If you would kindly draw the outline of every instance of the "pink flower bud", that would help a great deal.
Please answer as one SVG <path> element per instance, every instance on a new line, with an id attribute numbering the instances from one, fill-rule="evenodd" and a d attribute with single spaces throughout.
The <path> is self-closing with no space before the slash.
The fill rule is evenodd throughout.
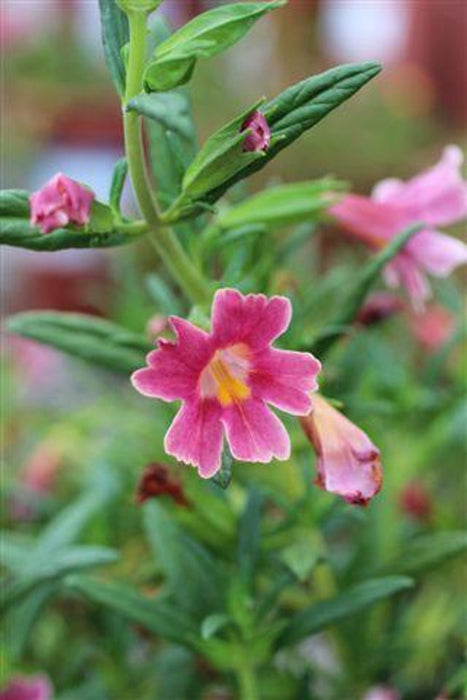
<path id="1" fill-rule="evenodd" d="M 402 300 L 393 294 L 384 292 L 378 292 L 371 295 L 361 308 L 358 314 L 357 321 L 364 326 L 371 326 L 379 323 L 403 309 L 404 305 Z"/>
<path id="2" fill-rule="evenodd" d="M 251 133 L 248 134 L 244 142 L 243 147 L 243 151 L 265 151 L 269 148 L 271 137 L 271 132 L 268 124 L 263 114 L 259 111 L 255 111 L 244 121 L 241 127 L 241 132 L 249 129 Z"/>
<path id="3" fill-rule="evenodd" d="M 31 215 L 31 224 L 40 228 L 43 233 L 49 233 L 54 230 L 65 226 L 71 223 L 79 225 L 84 225 L 89 221 L 91 209 L 94 198 L 94 193 L 61 173 L 57 173 L 43 188 L 30 195 Z"/>
<path id="4" fill-rule="evenodd" d="M 364 432 L 355 425 L 329 403 L 320 395 L 314 394 L 312 398 L 313 409 L 310 414 L 299 419 L 303 429 L 313 446 L 318 458 L 317 462 L 318 476 L 316 481 L 317 485 L 329 492 L 340 495 L 350 504 L 365 506 L 379 491 L 382 484 L 382 471 L 379 451 Z"/>

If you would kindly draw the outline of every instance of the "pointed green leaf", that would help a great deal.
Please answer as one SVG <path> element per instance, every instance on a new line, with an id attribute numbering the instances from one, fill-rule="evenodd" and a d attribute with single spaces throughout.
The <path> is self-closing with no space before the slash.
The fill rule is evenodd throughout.
<path id="1" fill-rule="evenodd" d="M 238 559 L 239 573 L 246 583 L 251 584 L 253 579 L 260 550 L 260 546 L 261 534 L 260 530 L 261 524 L 261 512 L 263 504 L 263 497 L 259 491 L 253 486 L 249 492 L 247 502 L 239 524 Z"/>
<path id="2" fill-rule="evenodd" d="M 147 91 L 167 91 L 188 81 L 192 75 L 197 59 L 210 57 L 220 53 L 241 39 L 258 19 L 269 11 L 285 4 L 285 0 L 275 0 L 271 2 L 241 2 L 220 6 L 199 15 L 186 24 L 158 46 L 145 71 L 144 82 Z"/>
<path id="3" fill-rule="evenodd" d="M 243 201 L 239 204 L 224 211 L 217 219 L 215 223 L 223 229 L 259 224 L 263 224 L 269 228 L 284 226 L 305 221 L 316 220 L 322 215 L 334 200 L 338 192 L 342 191 L 343 185 L 332 179 L 328 178 L 319 181 L 311 182 L 301 182 L 269 188 Z"/>
<path id="4" fill-rule="evenodd" d="M 110 370 L 121 372 L 127 375 L 145 365 L 145 356 L 153 347 L 144 337 L 124 329 L 109 321 L 95 317 L 81 314 L 54 312 L 26 312 L 10 317 L 7 321 L 7 327 L 10 332 L 44 343 L 77 357 Z"/>
<path id="5" fill-rule="evenodd" d="M 202 623 L 201 628 L 201 635 L 203 639 L 207 640 L 214 636 L 218 631 L 226 626 L 232 622 L 232 620 L 227 614 L 221 613 L 214 613 L 205 618 Z"/>
<path id="6" fill-rule="evenodd" d="M 166 579 L 170 593 L 177 601 L 179 607 L 199 617 L 203 616 L 213 609 L 221 607 L 223 592 L 220 577 L 220 571 L 215 561 L 208 551 L 198 542 L 191 539 L 167 516 L 162 505 L 154 501 L 148 501 L 143 507 L 143 513 L 144 523 L 149 542 L 156 559 L 162 569 Z"/>
<path id="7" fill-rule="evenodd" d="M 120 202 L 124 185 L 128 171 L 128 166 L 127 159 L 124 157 L 118 160 L 114 168 L 110 191 L 109 202 L 112 209 L 116 214 L 120 214 Z"/>
<path id="8" fill-rule="evenodd" d="M 333 598 L 321 601 L 294 615 L 281 638 L 281 645 L 287 645 L 295 643 L 326 628 L 330 625 L 338 622 L 361 611 L 377 602 L 409 588 L 413 585 L 412 579 L 400 576 L 391 576 L 384 578 L 370 579 L 359 583 Z"/>
<path id="9" fill-rule="evenodd" d="M 408 542 L 404 543 L 403 553 L 384 568 L 389 570 L 404 574 L 415 575 L 423 571 L 432 569 L 441 564 L 448 559 L 460 554 L 467 549 L 467 533 L 460 531 L 453 532 L 440 532 L 432 534 L 420 536 Z"/>
<path id="10" fill-rule="evenodd" d="M 115 0 L 99 0 L 99 5 L 101 24 L 102 39 L 104 50 L 105 58 L 114 83 L 118 93 L 122 98 L 125 92 L 126 71 L 122 55 L 122 48 L 129 42 L 129 30 L 127 17 L 117 4 Z"/>
<path id="11" fill-rule="evenodd" d="M 166 600 L 162 601 L 157 598 L 150 598 L 142 596 L 138 591 L 128 586 L 114 582 L 106 582 L 80 575 L 67 578 L 66 583 L 70 588 L 79 592 L 87 599 L 111 610 L 121 615 L 136 624 L 141 625 L 155 634 L 174 642 L 186 644 L 192 635 L 196 634 L 197 628 L 190 620 L 186 613 L 171 605 Z"/>
<path id="12" fill-rule="evenodd" d="M 137 113 L 159 123 L 165 130 L 172 131 L 188 141 L 193 140 L 193 124 L 190 106 L 185 91 L 176 91 L 168 93 L 155 93 L 149 94 L 143 93 L 132 99 L 127 105 L 126 110 L 138 112 Z"/>
<path id="13" fill-rule="evenodd" d="M 211 203 L 216 201 L 232 185 L 264 167 L 271 160 L 284 148 L 290 145 L 306 131 L 314 126 L 328 114 L 348 99 L 380 72 L 381 66 L 375 63 L 341 65 L 325 72 L 308 78 L 288 88 L 278 96 L 261 107 L 271 129 L 271 144 L 263 159 L 249 164 L 231 175 L 229 179 L 222 184 L 214 186 L 205 197 Z"/>

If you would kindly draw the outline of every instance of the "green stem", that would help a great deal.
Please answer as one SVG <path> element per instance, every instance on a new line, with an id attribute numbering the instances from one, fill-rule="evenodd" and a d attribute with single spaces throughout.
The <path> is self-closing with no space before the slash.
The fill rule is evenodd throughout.
<path id="1" fill-rule="evenodd" d="M 124 137 L 130 177 L 140 209 L 149 227 L 152 242 L 164 263 L 188 298 L 194 303 L 201 304 L 210 300 L 211 295 L 209 287 L 198 270 L 189 259 L 171 228 L 160 226 L 160 218 L 157 204 L 154 199 L 146 177 L 140 120 L 137 112 L 124 110 Z M 146 49 L 146 13 L 131 10 L 128 15 L 130 34 L 129 56 L 125 95 L 125 104 L 141 91 Z"/>
<path id="2" fill-rule="evenodd" d="M 240 694 L 240 700 L 259 700 L 259 696 L 257 688 L 256 680 L 253 668 L 246 664 L 242 664 L 236 671 Z"/>

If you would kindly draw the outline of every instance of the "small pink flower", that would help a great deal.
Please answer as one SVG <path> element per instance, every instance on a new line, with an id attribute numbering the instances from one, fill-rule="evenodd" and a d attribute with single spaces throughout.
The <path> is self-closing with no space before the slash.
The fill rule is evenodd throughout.
<path id="1" fill-rule="evenodd" d="M 271 137 L 270 128 L 263 114 L 257 110 L 250 115 L 242 124 L 240 131 L 250 130 L 250 132 L 245 139 L 243 146 L 243 151 L 265 151 L 269 148 Z"/>
<path id="2" fill-rule="evenodd" d="M 79 225 L 84 225 L 89 221 L 91 209 L 94 198 L 94 193 L 61 173 L 58 173 L 39 190 L 30 196 L 31 214 L 31 224 L 37 226 L 46 234 L 56 229 L 61 228 L 71 223 Z"/>
<path id="3" fill-rule="evenodd" d="M 270 344 L 287 329 L 291 319 L 291 305 L 288 299 L 278 296 L 270 298 L 260 294 L 243 295 L 234 289 L 221 289 L 215 294 L 212 311 L 212 325 L 210 334 L 178 317 L 170 317 L 169 322 L 177 337 L 175 344 L 160 338 L 159 348 L 147 355 L 148 366 L 132 374 L 132 384 L 143 395 L 169 401 L 182 400 L 182 406 L 165 437 L 165 451 L 184 462 L 196 466 L 202 478 L 210 478 L 220 469 L 224 435 L 234 457 L 240 461 L 269 462 L 275 457 L 285 461 L 290 455 L 290 439 L 281 421 L 267 407 L 266 402 L 293 415 L 306 415 L 312 406 L 309 393 L 317 388 L 316 377 L 322 366 L 311 354 L 275 349 Z"/>
<path id="4" fill-rule="evenodd" d="M 447 309 L 439 305 L 431 305 L 421 314 L 413 315 L 410 321 L 410 325 L 415 336 L 424 349 L 430 353 L 436 352 L 447 343 L 452 336 L 455 328 L 455 318 Z"/>
<path id="5" fill-rule="evenodd" d="M 312 399 L 313 409 L 309 416 L 299 419 L 304 431 L 313 445 L 318 458 L 317 463 L 318 476 L 317 484 L 326 491 L 342 496 L 347 502 L 357 505 L 365 505 L 381 490 L 382 480 L 382 471 L 379 451 L 365 433 L 338 411 L 319 394 L 315 394 Z"/>
<path id="6" fill-rule="evenodd" d="M 422 310 L 431 293 L 426 273 L 439 277 L 446 277 L 459 265 L 467 262 L 467 246 L 462 242 L 438 231 L 437 227 L 451 224 L 465 219 L 467 215 L 467 183 L 463 181 L 460 170 L 464 158 L 460 149 L 450 145 L 444 150 L 442 158 L 434 167 L 406 182 L 394 179 L 384 180 L 375 186 L 371 198 L 350 194 L 329 210 L 350 234 L 358 238 L 375 250 L 382 248 L 403 229 L 416 222 L 425 223 L 425 228 L 413 236 L 404 249 L 390 262 L 385 271 L 386 280 L 390 286 L 404 286 L 418 311 Z"/>
<path id="7" fill-rule="evenodd" d="M 19 676 L 11 679 L 9 685 L 4 689 L 0 691 L 0 700 L 52 700 L 52 687 L 46 676 L 39 676 L 23 677 Z"/>

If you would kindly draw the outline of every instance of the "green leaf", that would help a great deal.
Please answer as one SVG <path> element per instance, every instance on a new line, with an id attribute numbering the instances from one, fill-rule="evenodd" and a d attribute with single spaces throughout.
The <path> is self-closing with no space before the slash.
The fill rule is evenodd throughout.
<path id="1" fill-rule="evenodd" d="M 214 483 L 221 488 L 224 489 L 228 488 L 231 481 L 232 475 L 232 471 L 233 457 L 227 444 L 224 444 L 222 452 L 221 461 L 221 467 L 219 471 L 209 480 Z"/>
<path id="2" fill-rule="evenodd" d="M 300 533 L 300 537 L 281 552 L 280 559 L 296 577 L 301 582 L 305 582 L 320 559 L 320 554 L 316 550 L 316 546 L 313 538 L 306 533 Z"/>
<path id="3" fill-rule="evenodd" d="M 146 91 L 167 91 L 186 82 L 191 78 L 197 59 L 210 57 L 220 53 L 241 39 L 258 19 L 267 12 L 285 4 L 285 0 L 275 0 L 271 2 L 241 2 L 220 6 L 195 17 L 157 47 L 145 71 L 144 78 Z"/>
<path id="4" fill-rule="evenodd" d="M 137 113 L 159 123 L 165 130 L 172 131 L 189 142 L 193 139 L 193 121 L 190 106 L 185 91 L 175 91 L 168 93 L 155 93 L 149 94 L 143 93 L 132 99 L 127 105 L 126 110 L 138 112 Z"/>
<path id="5" fill-rule="evenodd" d="M 415 575 L 425 570 L 429 570 L 441 564 L 448 559 L 461 553 L 467 549 L 467 533 L 460 531 L 453 532 L 440 532 L 433 534 L 425 535 L 418 537 L 411 541 L 404 543 L 403 554 L 388 564 L 387 569 L 399 573 Z"/>
<path id="6" fill-rule="evenodd" d="M 216 224 L 223 229 L 259 224 L 263 224 L 270 228 L 278 227 L 311 220 L 317 220 L 333 201 L 336 193 L 342 190 L 342 185 L 331 178 L 327 178 L 316 182 L 300 182 L 272 187 L 244 200 L 238 205 L 224 211 L 217 219 Z"/>
<path id="7" fill-rule="evenodd" d="M 154 347 L 144 337 L 124 329 L 109 321 L 95 317 L 81 314 L 54 312 L 26 312 L 10 317 L 7 321 L 7 327 L 10 332 L 50 345 L 67 353 L 85 360 L 95 365 L 99 365 L 111 370 L 128 374 L 145 365 L 145 355 Z"/>
<path id="8" fill-rule="evenodd" d="M 369 292 L 378 279 L 383 269 L 403 248 L 413 235 L 417 233 L 424 226 L 421 224 L 414 224 L 403 231 L 384 247 L 381 252 L 372 259 L 358 276 L 352 288 L 346 292 L 336 316 L 320 334 L 312 344 L 311 352 L 321 358 L 335 343 L 347 330 L 356 317 L 360 308 Z"/>
<path id="9" fill-rule="evenodd" d="M 114 168 L 110 190 L 109 201 L 111 207 L 115 214 L 120 215 L 120 202 L 124 185 L 128 171 L 128 166 L 127 159 L 124 157 L 118 160 Z"/>
<path id="10" fill-rule="evenodd" d="M 308 78 L 288 88 L 274 99 L 262 106 L 261 110 L 266 118 L 271 129 L 271 144 L 263 159 L 251 163 L 236 172 L 224 183 L 214 186 L 205 196 L 210 203 L 215 202 L 232 185 L 262 168 L 282 150 L 290 145 L 306 131 L 313 127 L 333 110 L 343 103 L 380 72 L 381 66 L 375 63 L 363 63 L 361 64 L 345 64 Z"/>
<path id="11" fill-rule="evenodd" d="M 102 39 L 104 50 L 105 58 L 114 83 L 118 93 L 122 98 L 125 92 L 126 71 L 122 55 L 122 48 L 129 42 L 129 30 L 127 17 L 117 4 L 115 0 L 99 0 L 99 5 L 101 24 Z"/>
<path id="12" fill-rule="evenodd" d="M 218 566 L 210 554 L 202 545 L 185 535 L 181 529 L 167 516 L 162 505 L 154 501 L 148 501 L 143 507 L 144 524 L 148 539 L 157 562 L 161 567 L 166 578 L 168 589 L 177 602 L 179 607 L 202 618 L 213 609 L 220 608 L 223 594 Z"/>
<path id="13" fill-rule="evenodd" d="M 197 628 L 190 620 L 186 613 L 171 605 L 166 601 L 144 597 L 136 590 L 115 582 L 105 582 L 80 575 L 76 575 L 66 579 L 66 584 L 72 589 L 81 593 L 86 599 L 105 607 L 121 615 L 134 623 L 142 626 L 157 635 L 177 643 L 186 644 L 192 635 L 196 634 Z"/>
<path id="14" fill-rule="evenodd" d="M 99 232 L 85 232 L 84 229 L 68 228 L 58 229 L 48 234 L 43 234 L 39 228 L 31 226 L 30 219 L 29 192 L 22 190 L 5 190 L 0 192 L 0 243 L 31 250 L 50 252 L 60 250 L 75 248 L 99 248 L 116 246 L 135 241 L 134 235 L 127 235 L 123 233 L 113 231 L 114 225 L 112 216 L 112 223 L 109 217 L 110 209 L 100 202 L 95 202 L 93 208 L 95 225 L 99 228 Z M 107 231 L 101 232 L 104 215 L 110 226 Z"/>
<path id="15" fill-rule="evenodd" d="M 30 591 L 45 582 L 61 578 L 70 573 L 93 567 L 114 563 L 118 558 L 118 554 L 115 550 L 105 547 L 84 545 L 71 547 L 55 551 L 39 562 L 34 559 L 23 568 L 21 576 L 3 586 L 2 609 L 7 609 L 13 604 L 25 597 Z"/>
<path id="16" fill-rule="evenodd" d="M 158 309 L 167 316 L 174 315 L 183 315 L 184 313 L 183 307 L 180 301 L 165 281 L 159 276 L 155 274 L 148 274 L 145 279 L 147 290 L 154 302 L 158 305 Z"/>
<path id="17" fill-rule="evenodd" d="M 222 613 L 214 613 L 205 618 L 202 623 L 201 628 L 201 635 L 203 639 L 207 640 L 214 636 L 219 630 L 232 623 L 232 619 L 226 614 Z"/>
<path id="18" fill-rule="evenodd" d="M 89 223 L 86 226 L 86 231 L 99 234 L 106 233 L 114 229 L 115 222 L 113 209 L 107 205 L 96 200 L 94 200 L 92 204 Z"/>
<path id="19" fill-rule="evenodd" d="M 237 555 L 239 571 L 240 575 L 247 584 L 251 585 L 253 579 L 260 550 L 260 546 L 261 534 L 260 530 L 261 522 L 261 512 L 263 504 L 263 497 L 259 491 L 253 486 L 249 492 L 246 506 L 241 518 L 239 525 L 238 555 Z"/>
<path id="20" fill-rule="evenodd" d="M 246 118 L 261 104 L 262 99 L 243 112 L 232 121 L 213 134 L 206 142 L 186 171 L 182 184 L 182 197 L 194 199 L 200 198 L 208 192 L 223 183 L 244 167 L 256 160 L 263 159 L 265 155 L 264 151 L 252 152 L 243 152 L 243 144 L 247 134 L 247 131 L 240 132 L 241 127 Z"/>
<path id="21" fill-rule="evenodd" d="M 369 579 L 352 587 L 335 597 L 328 600 L 321 601 L 294 615 L 285 630 L 280 641 L 281 645 L 287 645 L 295 643 L 327 627 L 361 611 L 377 602 L 409 588 L 413 585 L 412 579 L 400 576 L 390 576 L 383 578 Z"/>
<path id="22" fill-rule="evenodd" d="M 33 590 L 21 601 L 10 610 L 4 620 L 4 629 L 8 631 L 8 649 L 9 657 L 14 661 L 19 660 L 23 655 L 26 647 L 30 639 L 31 631 L 42 610 L 46 604 L 54 595 L 57 589 L 57 583 L 53 581 L 40 584 Z"/>

